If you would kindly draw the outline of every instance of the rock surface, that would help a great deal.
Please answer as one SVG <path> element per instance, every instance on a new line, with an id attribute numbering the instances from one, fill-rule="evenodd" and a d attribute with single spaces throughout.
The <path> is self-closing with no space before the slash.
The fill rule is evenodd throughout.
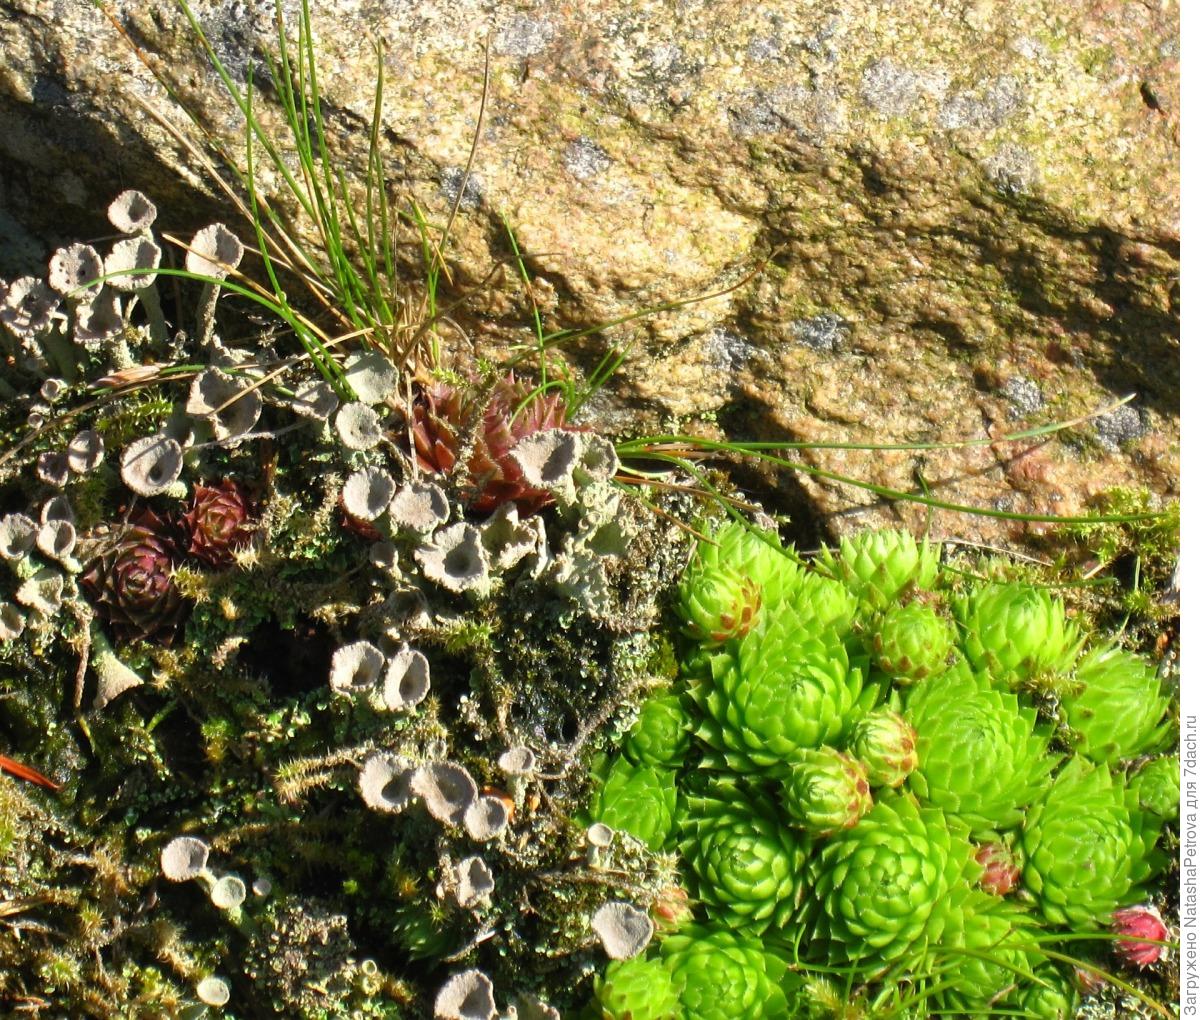
<path id="1" fill-rule="evenodd" d="M 1074 512 L 1100 487 L 1133 483 L 1170 497 L 1178 488 L 1178 5 L 1095 0 L 847 0 L 798 5 L 788 0 L 560 0 L 547 4 L 443 0 L 333 0 L 314 4 L 329 127 L 339 162 L 362 165 L 374 91 L 374 37 L 383 42 L 387 82 L 384 116 L 388 176 L 444 222 L 466 165 L 483 83 L 483 43 L 491 32 L 491 79 L 482 136 L 448 255 L 460 290 L 488 279 L 458 317 L 488 348 L 527 336 L 528 312 L 511 266 L 487 278 L 494 259 L 507 251 L 506 217 L 524 249 L 550 328 L 587 325 L 665 301 L 721 290 L 762 262 L 764 268 L 741 288 L 607 334 L 610 344 L 638 340 L 629 361 L 592 413 L 617 430 L 681 428 L 754 440 L 905 443 L 987 436 L 1088 413 L 1134 391 L 1136 402 L 1020 458 L 1011 443 L 926 452 L 805 451 L 803 464 L 908 491 L 922 483 L 951 501 L 1030 512 Z M 143 108 L 148 103 L 180 127 L 188 124 L 129 45 L 166 71 L 207 129 L 239 146 L 241 122 L 173 1 L 111 0 L 105 5 L 127 35 L 82 0 L 0 0 L 0 276 L 39 270 L 52 243 L 107 234 L 102 210 L 121 188 L 145 189 L 184 237 L 221 207 L 201 171 Z M 252 62 L 262 82 L 274 26 L 271 0 L 194 0 L 193 9 L 236 79 Z M 921 523 L 920 508 L 891 509 L 836 481 L 788 478 L 776 507 L 802 517 L 810 501 L 839 528 L 851 517 Z M 938 513 L 937 534 L 1016 538 L 1011 525 Z M 743 467 L 733 476 L 761 496 L 769 482 Z"/>

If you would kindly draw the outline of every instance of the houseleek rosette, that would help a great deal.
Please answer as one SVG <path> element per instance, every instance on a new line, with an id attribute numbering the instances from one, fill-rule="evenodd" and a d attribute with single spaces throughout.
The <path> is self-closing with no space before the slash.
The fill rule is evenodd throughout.
<path id="1" fill-rule="evenodd" d="M 784 1020 L 790 1013 L 783 985 L 789 979 L 785 962 L 765 950 L 761 942 L 750 935 L 707 926 L 693 926 L 661 941 L 661 957 L 681 986 L 679 1020 L 724 1020 L 735 1017 L 741 1020 Z"/>
<path id="2" fill-rule="evenodd" d="M 919 542 L 906 532 L 895 530 L 879 530 L 841 538 L 838 556 L 825 547 L 820 563 L 823 569 L 831 576 L 841 579 L 866 607 L 878 611 L 885 609 L 903 592 L 913 589 L 931 589 L 936 582 L 939 571 L 940 547 L 923 541 Z"/>
<path id="3" fill-rule="evenodd" d="M 686 812 L 680 820 L 679 852 L 694 874 L 695 890 L 710 916 L 721 920 L 731 928 L 741 928 L 759 935 L 770 926 L 781 928 L 794 914 L 803 896 L 804 842 L 787 827 L 767 801 L 725 780 L 706 783 L 699 793 L 686 797 Z"/>
<path id="4" fill-rule="evenodd" d="M 1024 1015 L 1039 1020 L 1071 1020 L 1076 1016 L 1078 997 L 1071 981 L 1054 968 L 1048 967 L 1034 972 L 1040 983 L 1025 983 L 1014 996 L 1013 1006 Z"/>
<path id="5" fill-rule="evenodd" d="M 909 778 L 909 786 L 921 799 L 963 819 L 973 831 L 1008 828 L 1020 823 L 1021 809 L 1039 797 L 1049 785 L 1051 772 L 1058 759 L 1046 753 L 1050 734 L 1038 729 L 1036 711 L 1021 706 L 1014 694 L 991 689 L 986 677 L 975 674 L 963 663 L 911 690 L 905 713 L 918 732 L 918 767 Z"/>
<path id="6" fill-rule="evenodd" d="M 801 917 L 809 936 L 827 949 L 831 962 L 885 966 L 909 953 L 920 955 L 929 945 L 935 945 L 949 932 L 962 931 L 963 903 L 979 871 L 964 831 L 950 823 L 939 809 L 920 806 L 911 795 L 887 795 L 855 827 L 835 834 L 810 860 L 811 893 L 801 905 Z"/>
<path id="7" fill-rule="evenodd" d="M 890 709 L 876 709 L 863 716 L 856 724 L 851 734 L 850 749 L 865 768 L 871 786 L 899 787 L 920 763 L 917 749 L 918 735 L 913 726 L 898 713 Z"/>
<path id="8" fill-rule="evenodd" d="M 882 671 L 900 684 L 911 684 L 941 672 L 946 668 L 955 642 L 956 634 L 953 624 L 938 613 L 932 606 L 915 601 L 905 604 L 894 603 L 883 613 L 873 638 L 874 660 Z"/>
<path id="9" fill-rule="evenodd" d="M 1067 619 L 1062 601 L 1052 596 L 1044 589 L 1021 583 L 988 584 L 958 603 L 957 612 L 965 632 L 963 647 L 971 663 L 979 670 L 986 670 L 997 683 L 1015 687 L 1069 672 L 1074 664 L 1083 641 L 1078 627 Z"/>
<path id="10" fill-rule="evenodd" d="M 718 530 L 709 541 L 699 543 L 683 583 L 685 588 L 703 579 L 730 576 L 746 578 L 757 588 L 763 606 L 773 606 L 785 603 L 802 575 L 802 569 L 798 561 L 785 553 L 774 536 L 756 534 L 740 524 L 730 523 Z"/>
<path id="11" fill-rule="evenodd" d="M 596 977 L 596 998 L 602 1020 L 674 1020 L 679 1014 L 679 1002 L 680 986 L 671 970 L 660 960 L 632 959 L 610 962 L 605 970 L 603 979 Z"/>
<path id="12" fill-rule="evenodd" d="M 823 837 L 857 824 L 872 805 L 868 776 L 864 765 L 849 755 L 827 746 L 816 749 L 803 749 L 796 753 L 790 773 L 783 779 L 783 798 L 785 807 L 794 820 L 817 837 Z"/>
<path id="13" fill-rule="evenodd" d="M 599 771 L 602 781 L 592 798 L 591 815 L 594 820 L 624 831 L 641 840 L 651 850 L 660 850 L 673 828 L 677 801 L 673 772 L 653 767 L 635 765 L 618 754 Z"/>
<path id="14" fill-rule="evenodd" d="M 1028 915 L 1010 901 L 1001 900 L 982 892 L 972 892 L 963 904 L 962 927 L 943 938 L 937 952 L 940 966 L 947 966 L 947 978 L 953 985 L 938 997 L 949 1011 L 978 1014 L 990 1007 L 1008 1001 L 1018 986 L 1026 980 L 1020 973 L 1030 973 L 1034 964 L 1045 960 L 1037 951 L 1030 937 L 1030 923 Z"/>
<path id="15" fill-rule="evenodd" d="M 642 705 L 637 722 L 625 738 L 623 748 L 626 755 L 636 764 L 672 769 L 681 765 L 691 740 L 688 716 L 678 695 L 664 694 L 649 699 Z"/>
<path id="16" fill-rule="evenodd" d="M 687 636 L 706 645 L 715 645 L 745 637 L 757 620 L 762 602 L 761 588 L 755 581 L 735 568 L 718 563 L 707 563 L 699 566 L 694 562 L 680 583 L 678 609 Z"/>
<path id="17" fill-rule="evenodd" d="M 792 614 L 795 626 L 802 626 L 814 631 L 819 631 L 837 639 L 845 639 L 851 630 L 859 609 L 858 599 L 845 584 L 838 580 L 813 571 L 805 571 L 794 586 L 787 602 L 779 606 L 769 605 L 766 611 Z"/>
<path id="18" fill-rule="evenodd" d="M 1112 646 L 1093 649 L 1078 664 L 1075 676 L 1077 687 L 1062 698 L 1067 723 L 1075 735 L 1077 752 L 1096 762 L 1112 763 L 1158 749 L 1170 732 L 1170 723 L 1164 720 L 1169 708 L 1169 699 L 1165 696 L 1153 666 L 1139 656 Z"/>
<path id="19" fill-rule="evenodd" d="M 1165 820 L 1178 819 L 1180 806 L 1180 760 L 1177 754 L 1153 760 L 1147 764 L 1130 779 L 1129 788 L 1141 809 Z"/>
<path id="20" fill-rule="evenodd" d="M 789 614 L 768 617 L 735 648 L 695 661 L 689 694 L 699 708 L 701 717 L 695 732 L 709 748 L 705 764 L 749 772 L 786 765 L 798 749 L 837 743 L 865 708 L 861 668 L 851 665 L 844 646 L 797 624 Z"/>
<path id="21" fill-rule="evenodd" d="M 1090 765 L 1080 758 L 1072 758 L 1058 775 L 1048 792 L 1027 811 L 1020 842 L 1025 855 L 1024 884 L 1036 899 L 1042 914 L 1051 923 L 1084 930 L 1104 924 L 1113 910 L 1137 898 L 1140 884 L 1150 877 L 1163 862 L 1153 848 L 1158 834 L 1155 822 L 1135 806 L 1137 800 L 1104 765 Z"/>

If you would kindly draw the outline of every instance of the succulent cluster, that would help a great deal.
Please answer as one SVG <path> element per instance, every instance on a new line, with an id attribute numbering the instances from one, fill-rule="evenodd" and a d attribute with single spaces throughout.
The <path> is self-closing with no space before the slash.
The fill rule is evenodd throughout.
<path id="1" fill-rule="evenodd" d="M 1027 1016 L 1073 1016 L 1071 977 L 1038 949 L 1056 934 L 1099 932 L 1110 925 L 1127 935 L 1117 959 L 1139 965 L 1160 947 L 1134 939 L 1156 927 L 1137 904 L 1166 860 L 1155 846 L 1170 807 L 1176 759 L 1158 758 L 1127 776 L 1119 766 L 1167 746 L 1169 697 L 1146 660 L 1093 639 L 1085 655 L 1086 630 L 1049 591 L 1023 582 L 970 582 L 941 568 L 941 549 L 897 531 L 846 538 L 809 568 L 771 536 L 729 524 L 701 545 L 679 588 L 682 675 L 678 688 L 649 702 L 618 756 L 607 764 L 591 808 L 595 820 L 678 854 L 696 920 L 652 949 L 638 968 L 614 962 L 597 981 L 596 1006 L 605 1017 L 704 1019 L 723 1015 L 754 1016 L 851 1016 L 823 980 L 802 972 L 844 968 L 849 982 L 896 987 L 940 974 L 927 993 L 934 1012 L 1028 1011 Z M 670 750 L 660 760 L 646 760 L 650 731 Z M 679 966 L 680 947 L 705 966 Z"/>

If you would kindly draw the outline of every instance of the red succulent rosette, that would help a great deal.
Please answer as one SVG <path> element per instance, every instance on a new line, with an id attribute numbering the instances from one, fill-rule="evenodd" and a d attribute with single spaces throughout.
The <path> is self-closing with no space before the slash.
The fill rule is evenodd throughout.
<path id="1" fill-rule="evenodd" d="M 413 449 L 418 465 L 428 473 L 448 474 L 460 460 L 460 444 L 472 429 L 475 433 L 466 469 L 471 484 L 466 496 L 470 510 L 487 515 L 507 501 L 515 503 L 521 516 L 528 516 L 552 502 L 554 497 L 547 491 L 529 486 L 511 452 L 518 441 L 537 432 L 567 427 L 566 406 L 556 392 L 529 398 L 533 388 L 509 376 L 493 386 L 481 413 L 465 399 L 463 389 L 444 383 L 431 384 L 414 402 L 410 421 Z"/>
<path id="2" fill-rule="evenodd" d="M 249 503 L 240 485 L 226 478 L 215 486 L 194 485 L 191 506 L 182 517 L 187 539 L 187 555 L 199 560 L 214 569 L 226 569 L 234 563 L 234 552 L 248 544 L 254 534 L 255 522 L 251 521 Z"/>
<path id="3" fill-rule="evenodd" d="M 172 573 L 178 553 L 171 526 L 147 508 L 90 562 L 80 578 L 80 584 L 99 616 L 110 625 L 115 637 L 120 641 L 157 639 L 168 644 L 189 608 L 173 582 Z"/>

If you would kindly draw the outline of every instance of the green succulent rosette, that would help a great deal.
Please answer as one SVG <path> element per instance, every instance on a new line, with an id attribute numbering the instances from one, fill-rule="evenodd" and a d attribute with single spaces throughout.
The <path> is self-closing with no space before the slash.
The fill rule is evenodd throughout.
<path id="1" fill-rule="evenodd" d="M 812 571 L 803 571 L 793 587 L 788 601 L 777 609 L 775 604 L 769 605 L 767 611 L 791 614 L 795 618 L 793 626 L 804 626 L 840 640 L 845 638 L 851 631 L 859 609 L 859 601 L 847 585 L 837 579 Z"/>
<path id="2" fill-rule="evenodd" d="M 788 601 L 802 574 L 800 563 L 784 551 L 776 536 L 766 534 L 758 535 L 739 523 L 728 523 L 712 535 L 710 542 L 699 543 L 684 580 L 685 585 L 703 578 L 731 575 L 748 579 L 758 588 L 763 606 L 779 605 Z"/>
<path id="3" fill-rule="evenodd" d="M 985 893 L 973 892 L 967 898 L 962 911 L 962 927 L 943 940 L 938 952 L 939 964 L 948 967 L 947 978 L 953 985 L 939 996 L 941 1003 L 951 1011 L 978 1014 L 989 1007 L 1007 1002 L 1025 980 L 1020 973 L 1030 973 L 1035 963 L 1043 962 L 1044 957 L 1034 949 L 1030 937 L 1032 928 L 1028 915 L 1009 901 L 999 900 Z"/>
<path id="4" fill-rule="evenodd" d="M 695 661 L 688 693 L 700 711 L 696 734 L 707 746 L 705 766 L 752 772 L 786 765 L 799 749 L 837 743 L 869 705 L 873 693 L 864 693 L 861 666 L 852 666 L 844 645 L 798 624 L 791 615 L 768 616 L 738 646 Z"/>
<path id="5" fill-rule="evenodd" d="M 847 754 L 826 746 L 815 749 L 803 749 L 797 752 L 792 768 L 783 780 L 783 800 L 786 810 L 798 824 L 820 838 L 857 824 L 872 805 L 868 774 L 863 764 Z"/>
<path id="6" fill-rule="evenodd" d="M 1021 706 L 1015 694 L 993 689 L 986 679 L 962 663 L 910 690 L 904 713 L 917 731 L 919 764 L 907 782 L 920 799 L 962 819 L 974 832 L 1010 828 L 1020 823 L 1022 808 L 1039 798 L 1050 785 L 1050 774 L 1059 759 L 1046 752 L 1051 734 L 1038 726 L 1036 711 Z"/>
<path id="7" fill-rule="evenodd" d="M 1040 1020 L 1071 1020 L 1076 1016 L 1078 996 L 1070 980 L 1064 977 L 1056 968 L 1048 967 L 1034 972 L 1040 983 L 1026 983 L 1015 993 L 1013 1006 L 1028 1016 Z"/>
<path id="8" fill-rule="evenodd" d="M 878 611 L 885 609 L 903 592 L 913 589 L 931 589 L 936 582 L 939 572 L 940 546 L 919 542 L 906 532 L 895 530 L 879 530 L 841 538 L 838 556 L 827 547 L 822 551 L 821 566 L 831 576 L 841 579 L 866 607 Z"/>
<path id="9" fill-rule="evenodd" d="M 678 610 L 684 624 L 684 634 L 706 645 L 718 645 L 727 641 L 745 637 L 758 618 L 762 601 L 761 588 L 751 578 L 733 568 L 717 564 L 708 564 L 699 569 L 690 569 L 680 584 Z"/>
<path id="10" fill-rule="evenodd" d="M 963 905 L 980 870 L 973 859 L 965 831 L 951 823 L 939 809 L 921 806 L 910 794 L 894 794 L 878 801 L 856 827 L 836 833 L 810 859 L 811 892 L 801 905 L 801 920 L 809 937 L 827 951 L 831 964 L 855 964 L 881 968 L 910 953 L 918 955 L 950 934 L 963 930 Z"/>
<path id="11" fill-rule="evenodd" d="M 597 1003 L 601 1020 L 676 1020 L 680 1015 L 680 986 L 670 969 L 660 960 L 638 959 L 612 961 L 607 965 L 602 979 L 598 974 L 595 983 Z"/>
<path id="12" fill-rule="evenodd" d="M 673 772 L 653 767 L 636 765 L 618 754 L 599 770 L 602 780 L 592 799 L 590 812 L 592 820 L 626 832 L 640 840 L 651 850 L 660 851 L 673 828 L 677 802 L 677 794 Z"/>
<path id="13" fill-rule="evenodd" d="M 1076 756 L 1065 765 L 1046 794 L 1028 810 L 1020 837 L 1025 859 L 1023 882 L 1048 922 L 1078 930 L 1092 929 L 1106 923 L 1112 911 L 1141 896 L 1140 886 L 1164 863 L 1154 848 L 1158 833 L 1157 821 L 1137 808 L 1135 798 L 1104 765 L 1091 765 Z"/>
<path id="14" fill-rule="evenodd" d="M 637 722 L 625 737 L 623 748 L 625 755 L 636 764 L 674 770 L 682 764 L 691 741 L 689 718 L 679 695 L 664 694 L 649 699 L 642 705 Z"/>
<path id="15" fill-rule="evenodd" d="M 803 867 L 806 855 L 806 843 L 786 826 L 767 800 L 728 781 L 713 781 L 704 785 L 699 793 L 686 797 L 686 812 L 680 820 L 679 852 L 693 874 L 695 895 L 704 905 L 710 917 L 721 920 L 730 927 L 760 934 L 770 927 L 781 928 L 794 914 L 803 896 Z"/>
<path id="16" fill-rule="evenodd" d="M 911 684 L 944 671 L 948 665 L 957 635 L 953 624 L 929 605 L 915 601 L 905 604 L 894 603 L 885 610 L 876 629 L 872 643 L 874 660 L 881 670 L 899 684 Z"/>
<path id="17" fill-rule="evenodd" d="M 1063 603 L 1044 589 L 1021 583 L 997 583 L 984 586 L 958 602 L 957 611 L 964 633 L 962 646 L 971 664 L 978 670 L 987 672 L 997 683 L 1014 687 L 1035 682 L 1048 676 L 1067 674 L 1074 665 L 1083 642 L 1079 628 L 1067 619 Z"/>
<path id="18" fill-rule="evenodd" d="M 871 786 L 899 787 L 918 765 L 919 757 L 917 749 L 918 735 L 913 726 L 896 711 L 889 709 L 876 709 L 866 714 L 856 724 L 850 736 L 850 750 L 865 768 Z"/>
<path id="19" fill-rule="evenodd" d="M 1112 646 L 1093 649 L 1079 663 L 1075 673 L 1076 687 L 1062 698 L 1066 720 L 1074 736 L 1076 751 L 1094 761 L 1112 763 L 1158 749 L 1172 732 L 1166 718 L 1170 705 L 1153 666 L 1139 656 Z"/>
<path id="20" fill-rule="evenodd" d="M 760 940 L 745 933 L 736 933 L 710 926 L 694 926 L 662 940 L 660 947 L 661 958 L 682 987 L 680 1020 L 725 1020 L 736 1017 L 740 1020 L 785 1020 L 790 1014 L 789 1001 L 783 986 L 788 983 L 787 964 L 764 948 Z"/>
<path id="21" fill-rule="evenodd" d="M 1163 820 L 1178 819 L 1180 809 L 1180 760 L 1177 754 L 1153 760 L 1145 765 L 1129 780 L 1128 787 L 1141 809 Z"/>

